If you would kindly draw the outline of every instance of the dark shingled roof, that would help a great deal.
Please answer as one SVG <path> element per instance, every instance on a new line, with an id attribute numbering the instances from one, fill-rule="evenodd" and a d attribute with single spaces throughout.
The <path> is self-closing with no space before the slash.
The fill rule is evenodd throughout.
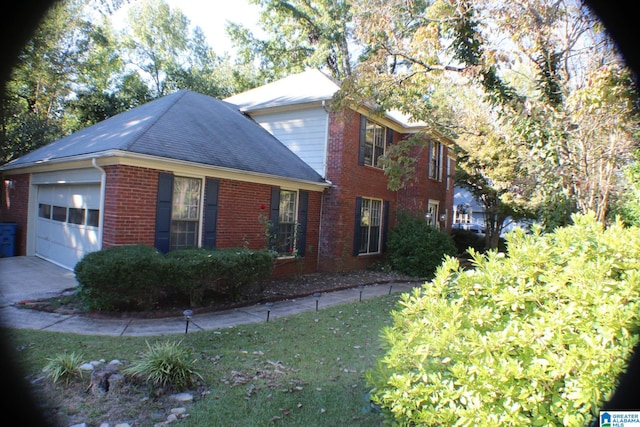
<path id="1" fill-rule="evenodd" d="M 93 126 L 86 128 L 32 152 L 4 165 L 1 169 L 11 169 L 55 160 L 59 161 L 80 156 L 97 155 L 116 150 L 239 170 L 320 183 L 326 182 L 319 174 L 257 123 L 239 111 L 237 106 L 193 91 L 182 90 L 117 115 Z"/>

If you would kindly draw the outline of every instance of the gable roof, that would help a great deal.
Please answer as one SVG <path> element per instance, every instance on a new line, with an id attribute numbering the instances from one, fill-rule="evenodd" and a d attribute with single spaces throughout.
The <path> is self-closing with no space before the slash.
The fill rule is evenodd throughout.
<path id="1" fill-rule="evenodd" d="M 300 73 L 291 75 L 281 79 L 230 97 L 224 100 L 239 107 L 241 111 L 250 112 L 262 109 L 331 100 L 340 87 L 339 83 L 319 70 L 312 68 Z"/>
<path id="2" fill-rule="evenodd" d="M 291 75 L 270 83 L 227 98 L 224 101 L 234 104 L 242 111 L 250 114 L 259 110 L 281 107 L 292 106 L 308 103 L 326 101 L 331 101 L 336 93 L 340 90 L 340 83 L 318 69 L 312 68 L 303 72 Z M 408 132 L 414 131 L 424 128 L 427 124 L 420 122 L 416 122 L 406 115 L 396 110 L 385 112 L 384 117 L 396 123 Z"/>
<path id="3" fill-rule="evenodd" d="M 108 156 L 116 152 L 134 153 L 256 173 L 320 183 L 325 183 L 324 179 L 312 168 L 257 123 L 239 111 L 236 106 L 220 100 L 188 90 L 182 90 L 127 111 L 40 148 L 2 166 L 1 171 L 50 162 L 60 162 L 79 158 Z"/>

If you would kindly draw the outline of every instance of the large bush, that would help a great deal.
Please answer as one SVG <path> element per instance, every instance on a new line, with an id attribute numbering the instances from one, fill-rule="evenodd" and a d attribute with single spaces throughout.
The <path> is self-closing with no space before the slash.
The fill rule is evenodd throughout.
<path id="1" fill-rule="evenodd" d="M 624 370 L 638 338 L 640 305 L 640 228 L 625 228 L 619 222 L 605 229 L 589 215 L 573 217 L 575 225 L 557 229 L 551 234 L 513 232 L 508 237 L 509 256 L 492 251 L 484 255 L 472 254 L 475 268 L 468 271 L 461 270 L 457 260 L 450 258 L 439 268 L 433 281 L 404 296 L 397 311 L 393 312 L 394 324 L 384 331 L 385 354 L 379 361 L 377 369 L 368 373 L 373 399 L 392 421 L 400 425 L 477 425 L 481 419 L 483 425 L 545 425 L 585 426 L 597 416 L 598 409 L 611 395 L 618 377 Z"/>
<path id="2" fill-rule="evenodd" d="M 74 270 L 76 278 L 79 284 L 77 293 L 87 307 L 92 310 L 138 310 L 151 308 L 158 294 L 163 289 L 160 285 L 162 268 L 162 255 L 153 248 L 145 245 L 129 245 L 112 247 L 87 254 L 76 265 Z"/>
<path id="3" fill-rule="evenodd" d="M 431 277 L 447 255 L 456 256 L 457 250 L 452 237 L 428 224 L 424 218 L 401 215 L 398 224 L 391 230 L 387 244 L 389 262 L 394 270 L 406 274 L 417 277 Z"/>
<path id="4" fill-rule="evenodd" d="M 163 301 L 175 303 L 184 299 L 193 306 L 199 306 L 207 292 L 217 297 L 237 298 L 247 285 L 270 276 L 274 265 L 274 256 L 272 252 L 241 249 L 187 249 L 172 251 L 165 255 L 146 245 L 129 245 L 108 248 L 88 254 L 75 266 L 76 279 L 79 283 L 78 294 L 87 309 L 100 311 L 147 310 L 162 305 Z"/>
<path id="5" fill-rule="evenodd" d="M 272 252 L 262 250 L 258 251 L 245 249 L 214 249 L 195 248 L 173 251 L 169 252 L 166 256 L 165 272 L 167 278 L 171 278 L 172 287 L 177 291 L 187 296 L 193 306 L 200 304 L 205 292 L 209 291 L 217 294 L 237 298 L 246 285 L 268 277 L 272 274 L 275 258 Z"/>

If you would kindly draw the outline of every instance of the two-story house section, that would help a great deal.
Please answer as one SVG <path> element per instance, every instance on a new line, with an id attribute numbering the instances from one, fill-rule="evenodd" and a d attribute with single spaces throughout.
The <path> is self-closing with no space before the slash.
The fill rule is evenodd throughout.
<path id="1" fill-rule="evenodd" d="M 272 134 L 332 185 L 323 191 L 318 252 L 318 270 L 323 271 L 343 271 L 366 267 L 384 256 L 386 239 L 399 211 L 407 211 L 423 216 L 436 227 L 449 230 L 453 201 L 453 188 L 452 175 L 455 168 L 455 160 L 450 149 L 452 141 L 434 132 L 425 132 L 425 144 L 414 149 L 417 165 L 414 178 L 401 190 L 393 191 L 388 188 L 388 180 L 378 161 L 390 145 L 426 129 L 424 124 L 411 122 L 398 111 L 376 116 L 363 108 L 335 110 L 331 108 L 334 96 L 340 89 L 340 83 L 316 69 L 311 69 L 225 99 L 235 105 Z"/>

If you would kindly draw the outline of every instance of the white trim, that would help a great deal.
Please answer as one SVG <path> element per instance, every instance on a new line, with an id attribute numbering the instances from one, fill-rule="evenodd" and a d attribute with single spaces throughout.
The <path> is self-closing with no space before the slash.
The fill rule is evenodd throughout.
<path id="1" fill-rule="evenodd" d="M 207 177 L 262 184 L 273 186 L 295 185 L 300 189 L 319 192 L 331 186 L 331 182 L 327 181 L 321 182 L 310 181 L 293 178 L 289 178 L 266 174 L 208 165 L 148 155 L 132 153 L 118 150 L 110 150 L 104 152 L 53 160 L 49 162 L 40 162 L 29 164 L 19 165 L 14 168 L 4 169 L 4 175 L 51 172 L 56 171 L 66 171 L 70 169 L 92 168 L 92 162 L 95 157 L 99 166 L 122 165 L 134 166 L 173 172 L 175 174 L 200 174 Z M 99 177 L 94 181 L 99 183 Z"/>

